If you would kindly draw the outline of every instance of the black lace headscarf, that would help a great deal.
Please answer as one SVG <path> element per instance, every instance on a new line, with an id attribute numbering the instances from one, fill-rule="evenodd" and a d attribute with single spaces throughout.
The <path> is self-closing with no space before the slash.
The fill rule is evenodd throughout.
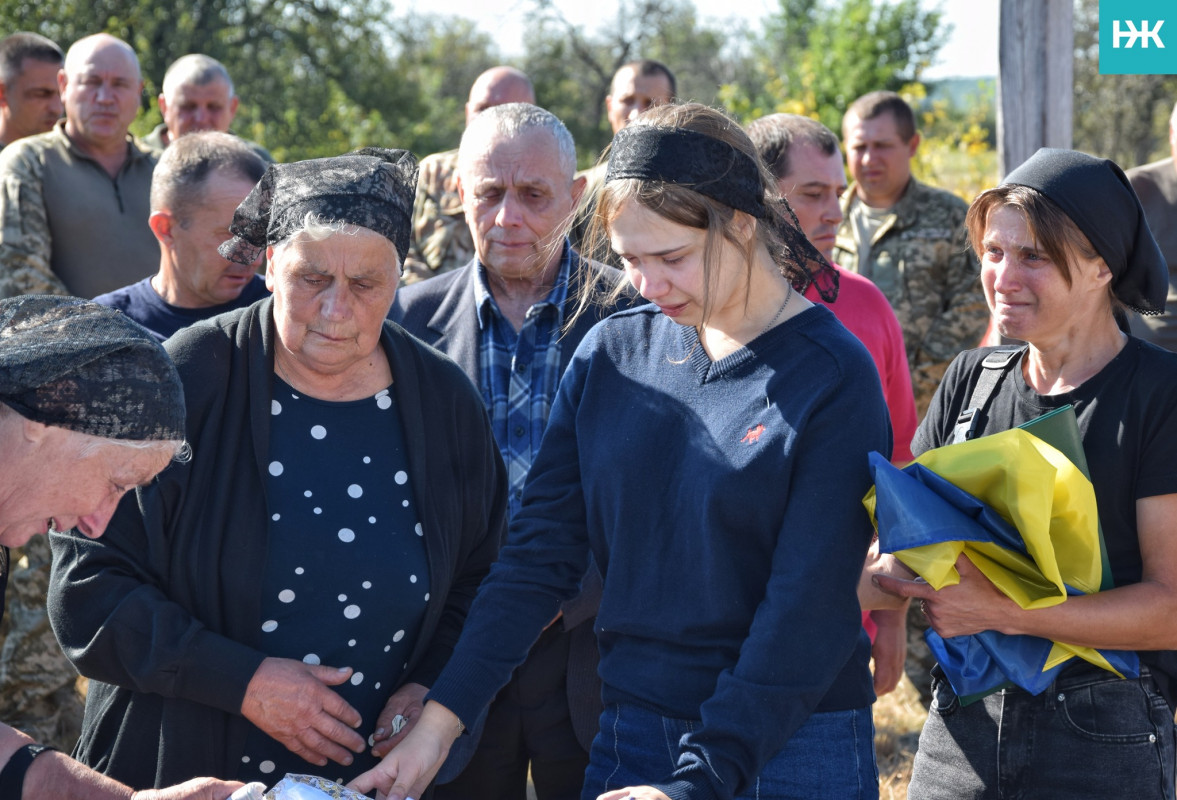
<path id="1" fill-rule="evenodd" d="M 397 250 L 402 271 L 409 248 L 411 220 L 418 173 L 416 160 L 408 151 L 377 148 L 365 148 L 343 156 L 272 165 L 236 211 L 230 228 L 233 238 L 221 244 L 218 250 L 225 259 L 251 265 L 266 248 L 283 242 L 302 227 L 308 213 L 324 221 L 344 222 L 371 230 L 388 238 Z"/>
<path id="2" fill-rule="evenodd" d="M 783 197 L 773 199 L 766 191 L 763 168 L 756 159 L 723 141 L 690 129 L 639 124 L 624 127 L 616 135 L 611 146 L 605 182 L 629 178 L 675 184 L 695 191 L 729 207 L 746 213 L 769 227 L 783 246 L 784 252 L 773 256 L 796 290 L 803 294 L 812 283 L 823 300 L 833 302 L 838 294 L 838 274 L 805 236 L 790 206 Z"/>
<path id="3" fill-rule="evenodd" d="M 99 437 L 143 441 L 182 441 L 185 437 L 185 403 L 180 378 L 168 354 L 147 330 L 120 312 L 79 298 L 40 295 L 30 295 L 0 301 L 0 401 L 30 420 Z"/>

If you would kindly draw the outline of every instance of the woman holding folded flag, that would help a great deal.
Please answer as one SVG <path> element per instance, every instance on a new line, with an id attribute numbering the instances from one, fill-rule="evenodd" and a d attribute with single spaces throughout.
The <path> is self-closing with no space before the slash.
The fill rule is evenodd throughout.
<path id="1" fill-rule="evenodd" d="M 1072 597 L 1052 607 L 1025 609 L 997 589 L 966 556 L 956 562 L 961 582 L 934 591 L 928 584 L 879 574 L 873 580 L 883 591 L 920 601 L 934 630 L 946 639 L 989 631 L 1032 636 L 1081 646 L 1138 652 L 1140 677 L 1123 678 L 1075 658 L 1041 695 L 1010 687 L 963 705 L 938 666 L 933 672 L 933 702 L 916 757 L 909 798 L 1174 798 L 1174 704 L 1177 698 L 1177 461 L 1177 356 L 1126 334 L 1125 310 L 1154 315 L 1164 309 L 1169 274 L 1135 195 L 1121 169 L 1110 161 L 1067 150 L 1043 149 L 972 203 L 967 219 L 970 237 L 982 265 L 982 283 L 999 333 L 1028 343 L 1003 366 L 987 359 L 993 347 L 964 353 L 950 366 L 911 447 L 915 455 L 960 440 L 959 425 L 970 425 L 969 437 L 1006 431 L 1069 404 L 1073 406 L 1091 476 L 1114 589 Z"/>

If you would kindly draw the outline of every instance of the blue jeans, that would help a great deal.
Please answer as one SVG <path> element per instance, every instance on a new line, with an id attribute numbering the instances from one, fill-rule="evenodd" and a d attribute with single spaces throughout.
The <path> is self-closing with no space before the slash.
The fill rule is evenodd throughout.
<path id="1" fill-rule="evenodd" d="M 1139 679 L 1120 679 L 1110 672 L 1084 665 L 1068 669 L 1048 690 L 1035 697 L 1017 689 L 1008 689 L 963 707 L 938 668 L 933 671 L 933 698 L 929 716 L 920 736 L 908 800 L 974 799 L 987 800 L 1067 800 L 1121 798 L 1174 800 L 1175 718 L 1145 666 Z"/>
<path id="2" fill-rule="evenodd" d="M 874 800 L 878 798 L 878 774 L 875 759 L 871 707 L 851 710 L 813 714 L 762 770 L 737 800 Z M 581 800 L 593 800 L 606 791 L 664 780 L 676 769 L 682 736 L 700 727 L 700 721 L 669 718 L 638 706 L 611 704 L 602 713 L 600 730 L 593 744 Z"/>

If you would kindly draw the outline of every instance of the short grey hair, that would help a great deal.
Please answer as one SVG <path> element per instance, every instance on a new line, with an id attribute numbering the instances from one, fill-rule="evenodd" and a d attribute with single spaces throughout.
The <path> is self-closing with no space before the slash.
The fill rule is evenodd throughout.
<path id="1" fill-rule="evenodd" d="M 528 103 L 510 103 L 489 108 L 479 113 L 468 125 L 462 137 L 459 152 L 459 167 L 471 157 L 471 148 L 483 145 L 492 133 L 512 138 L 532 130 L 543 130 L 550 134 L 557 146 L 560 170 L 572 181 L 576 171 L 576 150 L 572 136 L 561 120 L 550 112 Z"/>
<path id="2" fill-rule="evenodd" d="M 315 242 L 325 240 L 337 234 L 355 236 L 361 227 L 341 220 L 330 219 L 314 212 L 306 212 L 288 236 L 280 241 L 272 245 L 275 258 L 289 246 L 298 242 Z"/>
<path id="3" fill-rule="evenodd" d="M 192 449 L 186 440 L 132 440 L 101 437 L 79 432 L 71 431 L 78 439 L 77 457 L 81 460 L 107 448 L 120 448 L 126 450 L 151 450 L 170 451 L 172 460 L 179 463 L 186 463 L 192 459 Z"/>
<path id="4" fill-rule="evenodd" d="M 178 59 L 169 66 L 163 79 L 162 94 L 169 99 L 179 87 L 185 85 L 203 86 L 216 81 L 222 81 L 228 86 L 230 99 L 235 95 L 234 85 L 225 67 L 218 60 L 203 54 L 189 54 Z"/>

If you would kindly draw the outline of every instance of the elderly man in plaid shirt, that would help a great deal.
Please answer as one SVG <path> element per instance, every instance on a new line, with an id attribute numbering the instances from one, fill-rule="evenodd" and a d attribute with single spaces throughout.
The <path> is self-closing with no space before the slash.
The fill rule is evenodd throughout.
<path id="1" fill-rule="evenodd" d="M 585 182 L 575 177 L 575 150 L 571 135 L 555 116 L 530 104 L 512 103 L 485 110 L 471 122 L 461 141 L 458 170 L 459 191 L 476 254 L 464 268 L 401 289 L 389 315 L 411 332 L 451 356 L 480 388 L 510 479 L 510 513 L 518 511 L 525 477 L 538 448 L 561 374 L 589 328 L 616 308 L 596 305 L 574 319 L 580 281 L 591 280 L 602 290 L 611 289 L 622 277 L 617 270 L 581 259 L 566 238 L 568 224 Z M 439 800 L 525 800 L 529 765 L 539 800 L 577 800 L 601 706 L 593 623 L 600 597 L 600 576 L 591 565 L 579 596 L 565 605 L 491 706 L 477 752 L 465 770 L 449 783 L 443 769 L 435 797 Z"/>

